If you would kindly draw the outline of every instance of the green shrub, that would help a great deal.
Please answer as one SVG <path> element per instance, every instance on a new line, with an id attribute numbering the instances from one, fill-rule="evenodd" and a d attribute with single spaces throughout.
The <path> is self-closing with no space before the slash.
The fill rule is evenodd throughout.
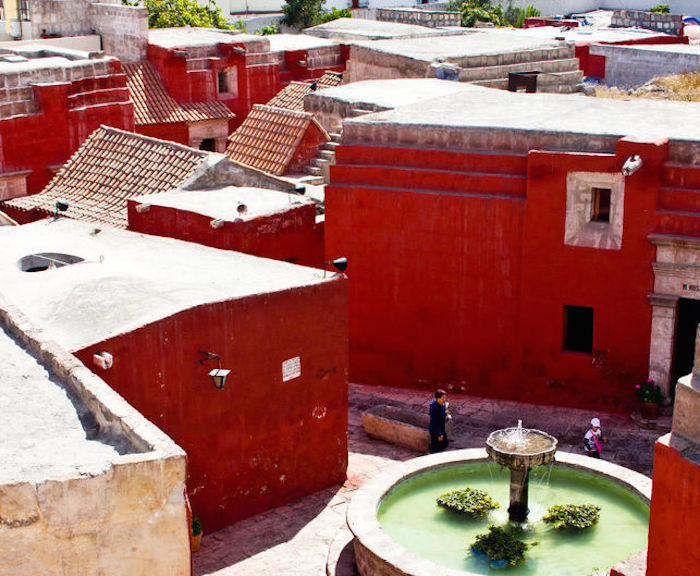
<path id="1" fill-rule="evenodd" d="M 582 529 L 588 528 L 592 526 L 599 520 L 600 514 L 600 507 L 592 504 L 575 505 L 571 504 L 569 505 L 557 505 L 553 506 L 548 509 L 548 514 L 543 517 L 543 521 L 552 525 L 557 529 L 565 529 L 569 528 Z"/>
<path id="2" fill-rule="evenodd" d="M 322 9 L 325 0 L 286 0 L 282 6 L 283 16 L 282 23 L 291 27 L 299 29 L 310 27 L 318 23 L 318 19 Z"/>
<path id="3" fill-rule="evenodd" d="M 521 541 L 508 530 L 502 527 L 488 526 L 489 533 L 477 535 L 475 540 L 471 548 L 484 554 L 489 558 L 490 562 L 504 562 L 508 565 L 512 566 L 516 566 L 524 560 L 524 555 L 529 546 L 527 543 Z"/>
<path id="4" fill-rule="evenodd" d="M 668 5 L 664 4 L 659 4 L 654 6 L 649 10 L 652 12 L 662 14 L 666 14 L 670 13 L 670 8 Z"/>
<path id="5" fill-rule="evenodd" d="M 341 9 L 339 10 L 334 7 L 330 12 L 326 11 L 323 11 L 318 15 L 316 24 L 320 24 L 341 18 L 352 18 L 352 11 L 348 8 Z"/>
<path id="6" fill-rule="evenodd" d="M 280 33 L 280 31 L 277 25 L 275 24 L 270 24 L 270 25 L 262 27 L 260 31 L 260 35 L 271 35 Z"/>
<path id="7" fill-rule="evenodd" d="M 201 522 L 197 517 L 193 517 L 192 520 L 192 535 L 195 536 L 199 535 L 203 532 L 203 528 Z"/>
<path id="8" fill-rule="evenodd" d="M 440 496 L 436 499 L 437 504 L 443 507 L 471 516 L 481 516 L 487 513 L 488 511 L 499 507 L 499 504 L 491 499 L 485 491 L 480 490 L 467 487 L 462 490 L 458 490 L 447 493 Z"/>

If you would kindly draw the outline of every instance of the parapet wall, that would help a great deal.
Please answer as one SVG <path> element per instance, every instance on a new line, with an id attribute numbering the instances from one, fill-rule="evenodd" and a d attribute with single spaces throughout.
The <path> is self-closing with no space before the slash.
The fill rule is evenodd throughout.
<path id="1" fill-rule="evenodd" d="M 142 7 L 123 6 L 118 3 L 94 3 L 89 0 L 30 0 L 29 4 L 30 8 L 29 37 L 38 39 L 45 35 L 74 36 L 97 34 L 102 35 L 102 48 L 108 53 L 126 61 L 145 60 L 148 37 L 148 25 L 147 10 Z"/>
<path id="2" fill-rule="evenodd" d="M 376 12 L 376 19 L 380 21 L 417 25 L 434 28 L 449 26 L 461 26 L 461 14 L 457 12 L 438 10 L 407 8 L 378 8 Z"/>
<path id="3" fill-rule="evenodd" d="M 109 54 L 116 56 L 121 60 L 127 62 L 145 60 L 148 41 L 148 21 L 146 8 L 142 7 L 127 6 L 101 3 L 92 3 L 89 7 L 89 16 L 91 25 L 102 38 L 102 49 Z"/>
<path id="4" fill-rule="evenodd" d="M 189 524 L 185 498 L 186 458 L 184 452 L 165 435 L 131 407 L 102 380 L 85 367 L 79 360 L 48 338 L 44 331 L 36 327 L 19 311 L 0 297 L 0 326 L 28 351 L 58 381 L 77 397 L 99 424 L 101 435 L 112 438 L 123 447 L 131 445 L 114 459 L 102 475 L 88 476 L 66 474 L 37 481 L 22 481 L 0 485 L 0 555 L 3 575 L 34 576 L 38 574 L 85 574 L 185 576 L 190 575 Z"/>
<path id="5" fill-rule="evenodd" d="M 683 27 L 683 14 L 662 14 L 638 10 L 615 10 L 612 17 L 611 27 L 637 27 L 664 32 L 670 34 L 681 34 Z"/>

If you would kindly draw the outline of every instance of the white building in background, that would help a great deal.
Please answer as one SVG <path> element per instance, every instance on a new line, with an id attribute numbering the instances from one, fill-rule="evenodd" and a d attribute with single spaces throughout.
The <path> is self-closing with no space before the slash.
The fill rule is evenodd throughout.
<path id="1" fill-rule="evenodd" d="M 283 0 L 215 0 L 225 14 L 259 13 L 262 12 L 280 12 L 282 5 L 286 2 Z M 403 6 L 411 6 L 416 4 L 429 3 L 435 2 L 437 0 L 431 0 L 424 2 L 421 0 L 325 0 L 324 9 L 329 10 L 333 8 L 339 9 L 348 8 L 381 8 Z M 200 0 L 201 3 L 207 0 Z"/>

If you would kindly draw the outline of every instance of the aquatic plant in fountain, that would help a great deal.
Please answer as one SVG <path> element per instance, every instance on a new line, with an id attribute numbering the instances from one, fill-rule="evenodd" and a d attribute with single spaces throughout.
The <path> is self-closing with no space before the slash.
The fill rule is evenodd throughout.
<path id="1" fill-rule="evenodd" d="M 555 529 L 565 529 L 569 528 L 580 529 L 584 529 L 592 527 L 599 520 L 601 507 L 593 504 L 586 504 L 578 505 L 571 504 L 567 505 L 555 505 L 547 509 L 548 514 L 541 519 L 546 523 L 552 524 Z"/>
<path id="2" fill-rule="evenodd" d="M 491 499 L 485 491 L 468 487 L 462 490 L 457 490 L 443 494 L 436 499 L 437 504 L 445 508 L 473 517 L 483 516 L 490 510 L 498 508 L 499 504 Z"/>
<path id="3" fill-rule="evenodd" d="M 483 554 L 488 558 L 490 567 L 518 566 L 524 559 L 524 555 L 529 546 L 528 544 L 520 540 L 509 530 L 505 528 L 492 525 L 488 527 L 489 532 L 484 534 L 477 535 L 475 540 L 471 547 L 474 550 Z"/>

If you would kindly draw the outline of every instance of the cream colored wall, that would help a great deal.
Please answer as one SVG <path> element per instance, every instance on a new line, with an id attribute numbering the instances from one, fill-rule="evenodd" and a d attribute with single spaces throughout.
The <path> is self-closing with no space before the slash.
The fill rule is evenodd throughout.
<path id="1" fill-rule="evenodd" d="M 0 295 L 0 327 L 20 343 L 91 413 L 102 434 L 132 448 L 113 460 L 103 473 L 94 476 L 56 475 L 35 481 L 20 481 L 0 485 L 0 574 L 16 576 L 96 576 L 100 575 L 119 576 L 190 576 L 190 530 L 185 499 L 186 454 L 169 438 L 130 406 L 101 379 L 89 370 L 71 354 L 62 349 Z"/>

